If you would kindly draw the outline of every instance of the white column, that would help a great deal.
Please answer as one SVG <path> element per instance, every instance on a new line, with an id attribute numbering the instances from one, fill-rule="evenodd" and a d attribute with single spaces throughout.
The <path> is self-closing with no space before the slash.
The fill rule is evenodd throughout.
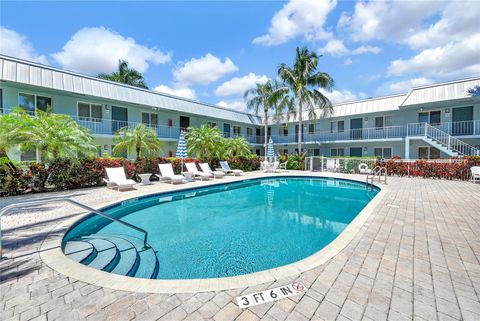
<path id="1" fill-rule="evenodd" d="M 405 159 L 410 159 L 409 153 L 410 151 L 410 140 L 409 138 L 405 138 Z"/>

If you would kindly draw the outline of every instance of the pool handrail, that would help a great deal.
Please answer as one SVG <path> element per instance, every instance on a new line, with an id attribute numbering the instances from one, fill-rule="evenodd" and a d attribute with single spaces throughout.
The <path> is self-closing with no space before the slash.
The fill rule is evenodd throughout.
<path id="1" fill-rule="evenodd" d="M 67 197 L 51 197 L 39 200 L 33 201 L 27 201 L 10 204 L 1 209 L 0 210 L 0 260 L 2 257 L 2 241 L 1 222 L 1 218 L 3 214 L 12 209 L 25 206 L 42 205 L 47 203 L 60 202 L 67 202 L 82 208 L 86 210 L 110 220 L 124 225 L 144 234 L 143 242 L 144 244 L 144 249 L 149 247 L 147 242 L 148 236 L 148 232 L 141 228 L 119 219 L 110 216 L 100 211 L 90 207 L 84 204 Z"/>

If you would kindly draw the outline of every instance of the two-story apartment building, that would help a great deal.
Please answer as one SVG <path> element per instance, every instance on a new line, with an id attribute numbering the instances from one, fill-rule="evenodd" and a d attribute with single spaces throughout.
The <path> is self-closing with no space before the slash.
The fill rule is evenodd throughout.
<path id="1" fill-rule="evenodd" d="M 34 113 L 36 109 L 44 110 L 50 105 L 53 112 L 69 115 L 80 124 L 90 129 L 97 142 L 99 155 L 110 154 L 114 144 L 113 135 L 119 128 L 143 123 L 153 128 L 164 143 L 162 156 L 173 156 L 181 129 L 208 123 L 216 126 L 228 137 L 243 136 L 252 146 L 252 151 L 260 155 L 264 154 L 263 119 L 256 115 L 237 111 L 112 82 L 27 61 L 0 55 L 0 112 L 7 113 L 17 106 Z M 339 156 L 376 156 L 389 157 L 397 155 L 403 158 L 440 158 L 478 154 L 480 145 L 480 97 L 472 97 L 467 94 L 468 89 L 480 85 L 480 77 L 412 88 L 408 93 L 369 99 L 336 105 L 333 115 L 305 121 L 303 127 L 303 137 L 304 147 L 310 155 Z M 293 118 L 279 123 L 272 123 L 267 134 L 272 138 L 277 153 L 292 153 L 296 151 L 298 136 L 298 122 Z M 25 151 L 11 150 L 8 155 L 15 159 L 30 160 L 36 159 L 36 151 Z"/>

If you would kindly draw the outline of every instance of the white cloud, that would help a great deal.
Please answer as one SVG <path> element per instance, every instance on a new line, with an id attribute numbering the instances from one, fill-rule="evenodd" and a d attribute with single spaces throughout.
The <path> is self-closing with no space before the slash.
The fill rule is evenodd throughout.
<path id="1" fill-rule="evenodd" d="M 322 53 L 326 53 L 330 54 L 334 56 L 339 56 L 344 55 L 349 53 L 349 51 L 345 46 L 342 40 L 334 39 L 332 39 L 327 42 L 326 46 L 318 50 Z"/>
<path id="2" fill-rule="evenodd" d="M 224 101 L 223 100 L 219 102 L 215 105 L 222 107 L 232 109 L 236 111 L 245 112 L 247 111 L 247 108 L 245 102 L 240 100 Z"/>
<path id="3" fill-rule="evenodd" d="M 333 90 L 330 92 L 324 91 L 326 90 L 321 89 L 320 92 L 328 98 L 333 104 L 337 104 L 356 100 L 361 99 L 366 97 L 365 93 L 360 93 L 356 94 L 352 92 L 349 90 L 344 89 L 338 90 Z"/>
<path id="4" fill-rule="evenodd" d="M 348 58 L 344 61 L 344 65 L 350 65 L 354 62 L 349 58 Z"/>
<path id="5" fill-rule="evenodd" d="M 37 54 L 34 48 L 27 38 L 13 30 L 0 26 L 0 53 L 6 55 L 18 58 L 36 62 L 44 64 L 48 64 L 47 58 L 43 55 Z"/>
<path id="6" fill-rule="evenodd" d="M 165 85 L 160 85 L 156 87 L 153 90 L 163 93 L 171 95 L 185 98 L 193 100 L 196 100 L 197 98 L 195 90 L 194 90 L 190 88 L 172 88 Z"/>
<path id="7" fill-rule="evenodd" d="M 374 46 L 365 46 L 363 45 L 353 50 L 351 53 L 355 55 L 361 55 L 359 54 L 369 53 L 376 54 L 380 53 L 382 49 L 378 47 Z"/>
<path id="8" fill-rule="evenodd" d="M 324 30 L 323 27 L 327 19 L 328 14 L 336 7 L 336 0 L 291 0 L 280 9 L 273 17 L 267 34 L 258 37 L 253 40 L 253 44 L 258 44 L 270 46 L 284 43 L 298 36 L 303 36 L 307 39 L 311 40 L 320 39 L 327 39 L 331 37 L 331 33 Z"/>
<path id="9" fill-rule="evenodd" d="M 150 63 L 159 64 L 170 62 L 171 56 L 154 47 L 150 48 L 139 44 L 132 38 L 123 36 L 115 32 L 104 27 L 88 27 L 83 28 L 76 32 L 64 46 L 61 51 L 53 54 L 52 55 L 57 62 L 65 68 L 90 74 L 105 73 L 109 73 L 116 70 L 120 59 L 128 61 L 130 67 L 135 69 L 142 73 L 148 69 Z"/>
<path id="10" fill-rule="evenodd" d="M 217 57 L 209 53 L 206 54 L 206 55 L 200 58 L 193 58 L 186 62 L 180 64 L 173 72 L 174 80 L 178 83 L 185 85 L 199 84 L 206 85 L 216 81 L 227 74 L 237 71 L 238 67 L 227 57 L 223 62 Z"/>
<path id="11" fill-rule="evenodd" d="M 435 82 L 431 79 L 423 77 L 418 77 L 420 78 L 414 78 L 389 84 L 387 90 L 391 93 L 400 93 L 407 92 L 413 87 L 421 86 L 430 84 Z"/>
<path id="12" fill-rule="evenodd" d="M 411 35 L 405 40 L 411 48 L 419 49 L 424 48 L 429 48 L 437 46 L 441 46 L 453 41 L 460 41 L 471 36 L 479 33 L 479 24 L 478 20 L 480 9 L 480 2 L 476 1 L 453 1 L 447 5 L 441 13 L 441 17 L 438 21 L 424 29 L 418 31 Z"/>
<path id="13" fill-rule="evenodd" d="M 223 83 L 215 90 L 215 94 L 218 96 L 241 95 L 245 94 L 245 91 L 253 87 L 258 83 L 264 83 L 268 81 L 268 77 L 264 75 L 257 75 L 253 73 L 250 73 L 242 77 L 235 77 L 230 80 Z"/>
<path id="14" fill-rule="evenodd" d="M 349 30 L 351 38 L 356 41 L 382 40 L 389 41 L 402 41 L 412 35 L 416 34 L 422 27 L 422 23 L 428 18 L 446 6 L 448 2 L 440 1 L 369 1 L 365 2 L 357 2 L 355 6 L 354 13 L 350 15 L 343 13 L 338 23 L 338 27 Z"/>
<path id="15" fill-rule="evenodd" d="M 388 69 L 389 75 L 422 74 L 443 78 L 474 75 L 480 70 L 480 32 L 459 42 L 452 42 L 445 45 L 429 49 L 425 49 L 418 54 L 408 59 L 399 59 L 392 61 Z"/>

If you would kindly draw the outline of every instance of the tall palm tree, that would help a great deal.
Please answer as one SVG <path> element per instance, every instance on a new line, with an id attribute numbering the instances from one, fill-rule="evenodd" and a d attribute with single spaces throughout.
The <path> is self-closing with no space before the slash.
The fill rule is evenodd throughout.
<path id="1" fill-rule="evenodd" d="M 204 159 L 209 157 L 216 156 L 216 154 L 221 147 L 223 137 L 219 129 L 208 124 L 205 124 L 198 128 L 190 127 L 189 126 L 187 134 L 187 151 L 190 156 L 194 154 L 197 158 Z"/>
<path id="2" fill-rule="evenodd" d="M 114 136 L 115 147 L 113 149 L 113 153 L 117 155 L 125 152 L 128 154 L 135 150 L 137 160 L 142 156 L 153 156 L 159 153 L 162 147 L 162 142 L 158 139 L 156 134 L 153 129 L 142 124 L 138 124 L 135 128 L 127 127 L 123 127 Z"/>
<path id="3" fill-rule="evenodd" d="M 42 161 L 59 158 L 76 158 L 79 154 L 90 156 L 94 155 L 96 149 L 93 138 L 90 134 L 88 129 L 79 125 L 69 115 L 56 114 L 42 111 L 37 109 L 35 117 L 30 115 L 21 109 L 15 109 L 12 113 L 2 116 L 1 120 L 2 126 L 2 130 L 0 130 L 0 149 L 6 149 L 18 146 L 24 150 L 38 149 Z"/>
<path id="4" fill-rule="evenodd" d="M 268 122 L 269 112 L 273 110 L 277 116 L 286 109 L 290 111 L 293 107 L 292 101 L 288 95 L 289 89 L 278 81 L 271 79 L 264 83 L 257 83 L 255 87 L 250 89 L 245 92 L 244 97 L 248 109 L 253 111 L 258 115 L 262 110 L 264 114 L 264 140 L 265 154 L 266 156 L 268 137 Z"/>
<path id="5" fill-rule="evenodd" d="M 118 70 L 110 74 L 102 73 L 97 75 L 97 77 L 103 79 L 125 84 L 142 88 L 149 89 L 145 82 L 142 74 L 138 71 L 128 66 L 128 62 L 124 60 L 119 60 Z"/>
<path id="6" fill-rule="evenodd" d="M 293 98 L 296 106 L 298 106 L 298 118 L 299 122 L 298 137 L 298 150 L 301 155 L 302 151 L 302 120 L 304 108 L 308 108 L 308 115 L 309 119 L 314 119 L 317 117 L 315 109 L 318 109 L 324 115 L 329 115 L 333 113 L 332 102 L 317 89 L 321 88 L 330 91 L 335 83 L 329 74 L 317 71 L 318 62 L 320 57 L 314 52 L 309 51 L 306 47 L 301 48 L 297 47 L 295 61 L 293 67 L 290 67 L 285 64 L 280 65 L 278 71 L 279 76 L 290 89 Z"/>

